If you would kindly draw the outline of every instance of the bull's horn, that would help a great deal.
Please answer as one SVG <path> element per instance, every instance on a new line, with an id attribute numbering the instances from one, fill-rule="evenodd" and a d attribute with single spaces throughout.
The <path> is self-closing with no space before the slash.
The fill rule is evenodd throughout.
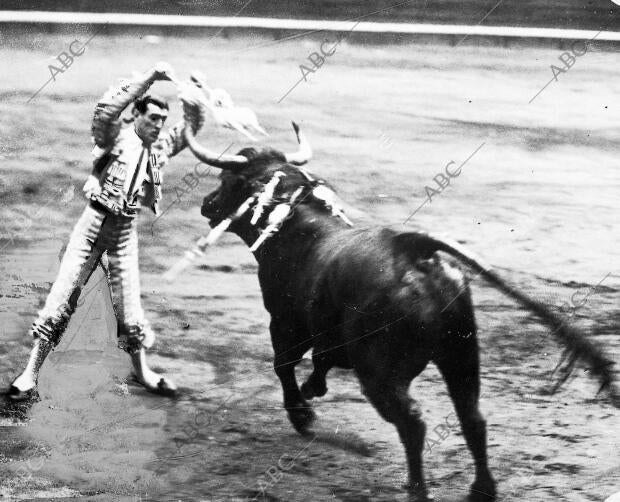
<path id="1" fill-rule="evenodd" d="M 298 151 L 294 153 L 286 153 L 285 156 L 287 162 L 296 165 L 302 165 L 306 163 L 311 159 L 312 155 L 312 150 L 308 141 L 305 136 L 300 130 L 298 124 L 293 121 L 292 124 L 296 134 L 299 145 Z"/>
<path id="2" fill-rule="evenodd" d="M 237 170 L 247 165 L 248 160 L 245 156 L 237 155 L 218 154 L 209 150 L 197 142 L 190 127 L 186 125 L 184 129 L 184 135 L 189 147 L 197 158 L 206 164 L 225 170 Z"/>

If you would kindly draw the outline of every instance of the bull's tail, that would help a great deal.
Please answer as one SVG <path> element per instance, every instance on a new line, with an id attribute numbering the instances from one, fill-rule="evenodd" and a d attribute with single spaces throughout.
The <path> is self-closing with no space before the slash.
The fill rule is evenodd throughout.
<path id="1" fill-rule="evenodd" d="M 570 375 L 575 368 L 577 361 L 581 360 L 598 379 L 602 388 L 608 392 L 615 407 L 620 407 L 620 394 L 614 385 L 614 375 L 612 370 L 613 362 L 598 345 L 587 339 L 586 335 L 574 327 L 567 324 L 565 320 L 551 310 L 544 304 L 532 298 L 508 284 L 486 264 L 454 240 L 434 237 L 426 233 L 414 232 L 408 232 L 397 235 L 396 239 L 406 246 L 410 252 L 421 258 L 430 258 L 434 252 L 441 251 L 453 256 L 507 295 L 515 300 L 537 315 L 542 321 L 552 329 L 552 333 L 559 342 L 564 346 L 568 361 L 555 387 L 556 390 Z"/>

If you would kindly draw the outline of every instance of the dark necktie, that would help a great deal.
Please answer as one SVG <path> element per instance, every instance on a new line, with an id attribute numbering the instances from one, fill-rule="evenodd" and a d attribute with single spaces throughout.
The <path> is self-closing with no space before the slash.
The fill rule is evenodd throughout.
<path id="1" fill-rule="evenodd" d="M 142 162 L 146 149 L 147 148 L 143 148 L 142 150 L 136 167 L 130 184 L 127 196 L 128 197 L 128 201 L 132 202 L 133 200 L 134 190 L 138 175 L 141 170 L 141 166 Z"/>

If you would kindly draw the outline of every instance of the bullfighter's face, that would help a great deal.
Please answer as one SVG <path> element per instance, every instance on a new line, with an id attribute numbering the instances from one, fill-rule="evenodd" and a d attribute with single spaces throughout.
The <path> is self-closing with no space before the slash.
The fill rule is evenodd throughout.
<path id="1" fill-rule="evenodd" d="M 153 103 L 148 103 L 144 113 L 135 112 L 135 129 L 136 133 L 142 140 L 144 144 L 149 145 L 153 143 L 158 137 L 163 127 L 168 115 L 168 111 L 165 109 L 160 107 Z"/>

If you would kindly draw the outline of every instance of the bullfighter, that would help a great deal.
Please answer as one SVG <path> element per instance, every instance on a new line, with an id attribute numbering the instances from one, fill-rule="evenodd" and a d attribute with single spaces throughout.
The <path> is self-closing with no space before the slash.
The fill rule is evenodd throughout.
<path id="1" fill-rule="evenodd" d="M 162 168 L 187 145 L 182 133 L 186 123 L 196 133 L 205 121 L 203 107 L 189 84 L 184 86 L 180 96 L 184 109 L 184 119 L 165 132 L 161 133 L 169 111 L 167 101 L 146 93 L 155 81 L 169 80 L 175 82 L 173 70 L 167 63 L 159 63 L 144 75 L 136 75 L 107 91 L 96 106 L 92 123 L 92 135 L 95 143 L 93 169 L 84 187 L 88 203 L 73 230 L 61 262 L 58 274 L 44 305 L 30 329 L 34 342 L 26 368 L 12 383 L 6 395 L 13 400 L 36 399 L 39 371 L 47 355 L 58 345 L 77 304 L 81 292 L 104 252 L 108 254 L 108 276 L 118 328 L 118 345 L 130 355 L 136 380 L 150 391 L 165 395 L 174 394 L 176 387 L 171 380 L 152 371 L 146 364 L 145 350 L 153 345 L 155 336 L 141 307 L 138 258 L 137 216 L 142 206 L 150 207 L 157 215 L 161 194 Z M 123 126 L 122 112 L 133 102 L 131 124 Z"/>

